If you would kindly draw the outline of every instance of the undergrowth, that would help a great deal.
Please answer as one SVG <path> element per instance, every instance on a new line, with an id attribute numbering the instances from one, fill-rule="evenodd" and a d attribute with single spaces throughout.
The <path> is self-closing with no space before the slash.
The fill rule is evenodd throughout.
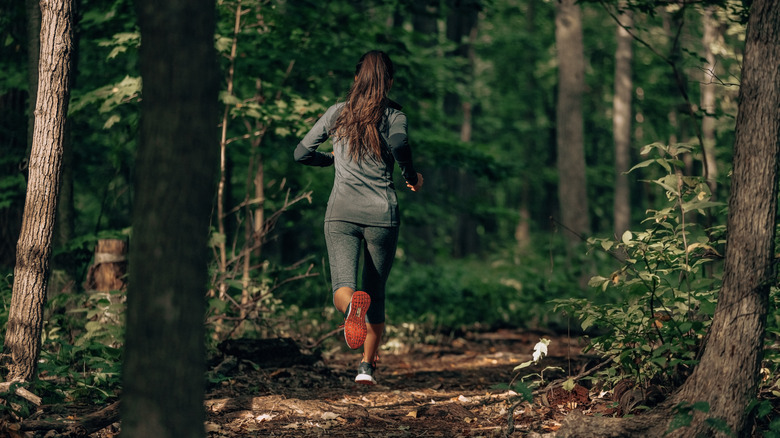
<path id="1" fill-rule="evenodd" d="M 712 217 L 726 217 L 724 204 L 712 201 L 708 185 L 700 178 L 682 176 L 680 155 L 691 152 L 686 145 L 669 146 L 654 144 L 646 147 L 643 153 L 654 151 L 660 156 L 635 166 L 633 170 L 656 164 L 667 172 L 664 176 L 652 182 L 666 193 L 668 205 L 658 210 L 649 210 L 641 230 L 626 231 L 619 240 L 600 238 L 588 239 L 592 251 L 610 253 L 618 262 L 618 268 L 608 274 L 593 276 L 588 284 L 600 293 L 611 292 L 624 298 L 618 302 L 599 304 L 588 298 L 553 299 L 556 311 L 578 318 L 582 330 L 592 333 L 587 349 L 613 361 L 611 365 L 590 378 L 608 389 L 625 380 L 646 390 L 652 387 L 668 392 L 680 385 L 691 372 L 697 363 L 715 308 L 720 289 L 725 238 L 725 225 L 705 226 Z M 770 406 L 780 398 L 780 356 L 778 352 L 780 329 L 780 294 L 775 286 L 770 291 L 765 352 L 758 400 L 752 410 L 769 434 L 780 425 L 776 419 L 779 413 Z"/>

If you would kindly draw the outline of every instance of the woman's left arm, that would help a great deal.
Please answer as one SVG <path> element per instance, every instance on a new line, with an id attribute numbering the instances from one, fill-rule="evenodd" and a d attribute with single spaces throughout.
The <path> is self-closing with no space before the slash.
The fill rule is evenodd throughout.
<path id="1" fill-rule="evenodd" d="M 294 154 L 295 161 L 302 164 L 312 166 L 325 167 L 333 165 L 334 157 L 332 153 L 322 153 L 317 151 L 317 148 L 329 138 L 329 130 L 334 112 L 332 106 L 314 125 L 311 129 L 296 147 Z"/>

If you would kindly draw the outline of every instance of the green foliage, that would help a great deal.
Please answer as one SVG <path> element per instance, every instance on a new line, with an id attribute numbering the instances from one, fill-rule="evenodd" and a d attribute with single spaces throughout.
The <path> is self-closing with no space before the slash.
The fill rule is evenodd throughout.
<path id="1" fill-rule="evenodd" d="M 685 221 L 716 208 L 703 182 L 672 174 L 682 151 L 655 144 L 664 153 L 635 167 L 652 173 L 648 180 L 670 194 L 659 208 L 652 195 L 633 198 L 634 212 L 650 207 L 645 229 L 612 239 L 591 239 L 595 251 L 568 265 L 549 219 L 556 206 L 555 125 L 556 69 L 553 2 L 484 2 L 473 59 L 450 55 L 457 46 L 443 33 L 421 34 L 411 24 L 419 17 L 446 22 L 446 7 L 431 17 L 421 17 L 418 4 L 409 1 L 343 2 L 242 0 L 231 93 L 227 89 L 237 1 L 218 1 L 215 43 L 225 77 L 219 103 L 227 108 L 227 231 L 213 237 L 239 249 L 246 245 L 240 229 L 248 219 L 240 204 L 257 199 L 247 183 L 261 159 L 264 167 L 266 212 L 277 211 L 288 196 L 312 189 L 311 204 L 302 203 L 279 217 L 258 258 L 253 256 L 248 288 L 254 307 L 241 316 L 241 294 L 245 286 L 234 264 L 225 297 L 208 297 L 210 335 L 225 336 L 240 333 L 218 332 L 215 320 L 244 318 L 239 331 L 244 336 L 296 335 L 306 337 L 329 332 L 339 320 L 332 308 L 321 223 L 332 179 L 330 170 L 305 168 L 292 162 L 291 152 L 300 137 L 327 106 L 344 97 L 358 56 L 369 48 L 387 49 L 397 66 L 397 78 L 390 97 L 402 103 L 410 121 L 410 136 L 419 170 L 426 175 L 426 188 L 419 194 L 398 190 L 404 216 L 396 264 L 388 284 L 388 321 L 403 330 L 407 321 L 449 331 L 463 327 L 563 325 L 547 300 L 558 297 L 555 305 L 595 334 L 594 349 L 616 357 L 616 366 L 604 374 L 614 380 L 629 374 L 641 380 L 685 371 L 692 363 L 712 312 L 719 285 L 717 261 L 722 251 L 722 227 L 703 228 Z M 77 237 L 54 253 L 55 260 L 73 278 L 83 278 L 94 241 L 105 230 L 128 229 L 131 217 L 133 168 L 141 86 L 138 70 L 139 35 L 132 0 L 96 0 L 80 10 L 77 70 L 70 109 Z M 80 387 L 62 397 L 105 397 L 117 388 L 122 325 L 117 295 L 87 295 L 79 291 L 51 299 L 41 368 L 46 378 Z M 587 68 L 586 81 L 591 98 L 584 101 L 589 186 L 596 232 L 608 230 L 611 207 L 611 118 L 614 27 L 601 7 L 583 4 Z M 638 45 L 634 57 L 636 141 L 648 138 L 692 138 L 693 123 L 668 123 L 681 100 L 666 66 L 650 51 Z M 0 13 L 0 93 L 27 89 L 26 52 L 21 3 Z M 0 210 L 20 204 L 26 184 L 17 164 L 24 160 L 23 147 L 0 155 Z M 768 389 L 778 381 L 778 292 L 773 288 L 765 358 Z M 634 29 L 663 52 L 670 41 L 646 0 L 629 2 L 648 17 L 636 17 Z M 734 100 L 727 94 L 718 108 L 717 157 L 721 164 L 731 157 Z M 741 30 L 721 16 L 728 29 L 721 44 L 723 77 L 738 76 Z M 478 253 L 453 257 L 459 214 L 472 216 L 480 245 Z M 590 265 L 607 272 L 604 250 L 627 258 L 616 271 L 590 281 L 602 293 L 586 297 L 577 281 Z M 460 114 L 444 114 L 443 101 L 454 94 L 473 106 L 473 135 L 470 142 L 460 141 Z M 697 20 L 688 19 L 680 62 L 691 71 L 700 71 Z M 520 221 L 528 221 L 534 240 L 521 252 L 512 236 Z M 9 276 L 0 282 L 0 322 L 6 321 L 12 283 Z M 11 114 L 21 128 L 7 137 L 24 138 L 23 114 Z M 632 193 L 644 193 L 644 185 L 634 180 Z M 697 5 L 682 12 L 697 19 Z M 464 66 L 474 62 L 474 72 L 464 75 Z M 691 99 L 697 101 L 698 87 L 690 87 Z"/>
<path id="2" fill-rule="evenodd" d="M 121 384 L 120 378 L 124 329 L 125 293 L 119 291 L 72 294 L 59 294 L 49 301 L 47 312 L 49 316 L 44 326 L 41 356 L 39 364 L 40 380 L 38 384 L 50 397 L 71 400 L 87 400 L 100 402 L 116 397 Z"/>
<path id="3" fill-rule="evenodd" d="M 388 282 L 387 296 L 388 316 L 392 321 L 414 321 L 431 316 L 441 328 L 451 328 L 479 324 L 486 326 L 507 324 L 524 325 L 536 322 L 543 313 L 540 309 L 544 292 L 526 288 L 522 277 L 515 272 L 515 267 L 497 262 L 493 264 L 477 260 L 448 260 L 435 265 L 429 265 L 398 262 L 394 267 Z"/>
<path id="4" fill-rule="evenodd" d="M 10 273 L 4 273 L 0 270 L 0 326 L 5 327 L 8 320 L 13 288 L 13 275 Z M 5 330 L 0 330 L 0 345 L 4 345 Z"/>
<path id="5" fill-rule="evenodd" d="M 0 177 L 0 209 L 8 208 L 17 200 L 24 191 L 26 187 L 26 182 L 22 172 L 11 172 Z M 0 169 L 11 168 L 20 161 L 19 157 L 15 157 L 9 154 L 0 156 Z"/>
<path id="6" fill-rule="evenodd" d="M 720 282 L 715 262 L 721 258 L 718 250 L 725 242 L 719 237 L 723 227 L 712 227 L 706 230 L 692 220 L 696 212 L 703 221 L 706 213 L 723 205 L 711 201 L 708 188 L 700 179 L 681 176 L 677 170 L 680 155 L 691 151 L 687 146 L 653 144 L 645 148 L 645 153 L 655 150 L 660 157 L 638 164 L 633 171 L 654 164 L 666 169 L 667 175 L 653 181 L 665 191 L 669 206 L 658 210 L 649 210 L 645 231 L 627 232 L 618 240 L 593 238 L 588 241 L 595 250 L 611 252 L 623 264 L 608 276 L 594 276 L 588 284 L 603 291 L 618 289 L 624 301 L 611 304 L 595 304 L 587 299 L 554 300 L 556 309 L 578 318 L 583 330 L 594 330 L 598 334 L 592 338 L 589 348 L 614 359 L 618 372 L 602 376 L 614 381 L 628 376 L 639 382 L 647 383 L 651 380 L 673 383 L 688 373 L 696 362 L 697 354 L 715 308 Z"/>

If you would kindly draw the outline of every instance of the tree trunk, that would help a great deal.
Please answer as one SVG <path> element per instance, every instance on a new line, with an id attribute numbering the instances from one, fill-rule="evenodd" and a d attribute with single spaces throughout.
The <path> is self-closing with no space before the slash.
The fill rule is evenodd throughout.
<path id="1" fill-rule="evenodd" d="M 210 0 L 136 0 L 136 6 L 142 38 L 139 56 L 143 88 L 130 259 L 125 357 L 123 370 L 122 421 L 123 437 L 204 437 L 204 376 L 205 369 L 204 320 L 208 256 L 207 247 L 209 220 L 216 183 L 218 156 L 218 80 L 214 41 L 216 4 Z"/>
<path id="2" fill-rule="evenodd" d="M 729 204 L 727 248 L 724 263 L 723 282 L 706 346 L 698 366 L 677 393 L 656 410 L 641 416 L 625 420 L 586 418 L 577 415 L 566 419 L 558 436 L 566 437 L 601 436 L 664 437 L 675 407 L 682 403 L 706 402 L 710 408 L 707 413 L 695 412 L 691 427 L 675 430 L 673 437 L 727 436 L 711 429 L 704 420 L 721 420 L 739 437 L 749 437 L 752 427 L 751 414 L 746 408 L 756 397 L 765 330 L 769 290 L 775 279 L 774 251 L 777 199 L 778 167 L 780 152 L 780 67 L 780 2 L 773 0 L 756 0 L 751 4 L 742 74 L 734 151 L 734 166 Z"/>
<path id="3" fill-rule="evenodd" d="M 4 351 L 11 354 L 8 370 L 8 380 L 32 380 L 35 376 L 40 349 L 43 311 L 46 297 L 53 232 L 57 206 L 63 141 L 69 96 L 69 91 L 73 27 L 72 0 L 41 0 L 41 51 L 38 90 L 35 109 L 35 123 L 29 166 L 29 180 L 21 231 L 17 247 L 12 301 L 8 320 Z"/>
<path id="4" fill-rule="evenodd" d="M 586 186 L 583 121 L 581 100 L 584 86 L 583 38 L 580 6 L 573 0 L 557 0 L 556 5 L 556 39 L 558 66 L 558 92 L 556 116 L 558 184 L 559 202 L 561 213 L 561 221 L 571 232 L 564 232 L 570 248 L 580 242 L 580 236 L 587 236 L 590 232 L 590 227 Z"/>
<path id="5" fill-rule="evenodd" d="M 714 18 L 715 7 L 708 7 L 703 18 L 704 32 L 702 39 L 702 44 L 705 52 L 704 57 L 708 62 L 704 67 L 704 77 L 701 86 L 701 108 L 704 113 L 702 117 L 701 128 L 705 160 L 704 165 L 708 184 L 712 193 L 716 193 L 716 182 L 718 174 L 715 152 L 715 129 L 716 119 L 714 115 L 716 109 L 715 104 L 716 78 L 715 74 L 716 62 L 712 47 L 716 42 L 719 33 L 718 24 Z"/>
<path id="6" fill-rule="evenodd" d="M 621 22 L 617 27 L 617 45 L 615 57 L 615 97 L 613 103 L 613 123 L 615 150 L 615 165 L 614 232 L 618 239 L 630 228 L 631 210 L 630 191 L 627 173 L 630 169 L 631 161 L 631 128 L 632 110 L 631 106 L 632 98 L 632 45 L 633 39 L 626 27 L 630 28 L 633 24 L 632 13 L 628 11 L 619 17 Z"/>
<path id="7" fill-rule="evenodd" d="M 35 113 L 37 98 L 38 86 L 39 64 L 41 52 L 41 31 L 42 27 L 41 4 L 38 0 L 25 0 L 25 7 L 27 15 L 27 27 L 28 43 L 27 47 L 28 57 L 28 70 L 29 98 L 30 110 L 28 116 L 28 141 L 27 141 L 28 153 L 33 143 L 33 132 L 35 120 Z"/>
<path id="8" fill-rule="evenodd" d="M 409 7 L 412 14 L 411 23 L 415 32 L 424 35 L 433 36 L 428 40 L 424 40 L 422 45 L 436 45 L 438 30 L 437 23 L 440 13 L 440 0 L 422 0 L 409 3 Z M 406 229 L 412 236 L 411 241 L 423 242 L 427 243 L 418 246 L 417 250 L 409 253 L 409 258 L 414 261 L 424 263 L 430 263 L 436 258 L 436 252 L 437 228 L 432 224 L 425 223 Z M 434 193 L 440 193 L 448 187 L 445 182 L 445 171 L 435 166 L 425 170 L 425 190 L 419 193 L 422 200 Z"/>
<path id="9" fill-rule="evenodd" d="M 228 267 L 227 238 L 228 233 L 226 224 L 227 216 L 225 209 L 230 199 L 230 165 L 227 151 L 228 141 L 228 127 L 230 120 L 230 104 L 226 103 L 223 109 L 220 140 L 219 179 L 217 188 L 216 211 L 217 230 L 221 236 L 217 244 L 217 276 L 216 283 L 219 299 L 225 299 L 227 294 L 229 276 L 227 272 Z M 241 0 L 237 0 L 235 6 L 233 34 L 226 81 L 227 85 L 227 96 L 233 96 L 235 66 L 237 55 L 238 38 L 241 27 L 242 5 Z"/>
<path id="10" fill-rule="evenodd" d="M 463 90 L 471 90 L 473 86 L 472 81 L 475 58 L 473 44 L 476 39 L 478 16 L 480 5 L 478 0 L 450 0 L 446 34 L 448 39 L 455 44 L 456 49 L 449 55 L 467 60 L 466 67 L 456 79 L 461 82 Z M 453 256 L 462 257 L 477 253 L 480 247 L 477 229 L 479 224 L 472 211 L 462 207 L 473 204 L 473 199 L 477 197 L 473 174 L 462 168 L 454 168 L 446 172 L 447 186 L 452 188 L 461 202 L 457 215 L 453 237 Z M 472 121 L 472 111 L 471 102 L 458 93 L 450 92 L 444 98 L 444 113 L 458 121 L 458 126 L 453 126 L 459 133 L 460 142 L 471 143 Z"/>
<path id="11" fill-rule="evenodd" d="M 729 205 L 727 246 L 722 285 L 708 340 L 700 364 L 682 388 L 677 399 L 691 402 L 707 401 L 711 409 L 704 417 L 722 418 L 740 436 L 748 436 L 751 424 L 745 408 L 756 396 L 765 329 L 769 290 L 775 279 L 774 250 L 777 199 L 778 161 L 780 154 L 780 59 L 780 2 L 773 0 L 757 0 L 752 3 L 748 25 L 740 91 Z M 697 422 L 691 434 L 705 427 Z"/>

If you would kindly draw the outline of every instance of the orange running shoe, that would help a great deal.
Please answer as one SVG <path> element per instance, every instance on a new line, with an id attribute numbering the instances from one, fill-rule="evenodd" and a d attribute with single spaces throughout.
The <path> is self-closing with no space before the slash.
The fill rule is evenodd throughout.
<path id="1" fill-rule="evenodd" d="M 348 308 L 344 323 L 344 334 L 347 345 L 352 349 L 360 348 L 364 344 L 367 334 L 366 318 L 366 313 L 370 305 L 371 300 L 369 295 L 365 292 L 361 291 L 357 291 L 352 295 L 350 304 Z"/>

